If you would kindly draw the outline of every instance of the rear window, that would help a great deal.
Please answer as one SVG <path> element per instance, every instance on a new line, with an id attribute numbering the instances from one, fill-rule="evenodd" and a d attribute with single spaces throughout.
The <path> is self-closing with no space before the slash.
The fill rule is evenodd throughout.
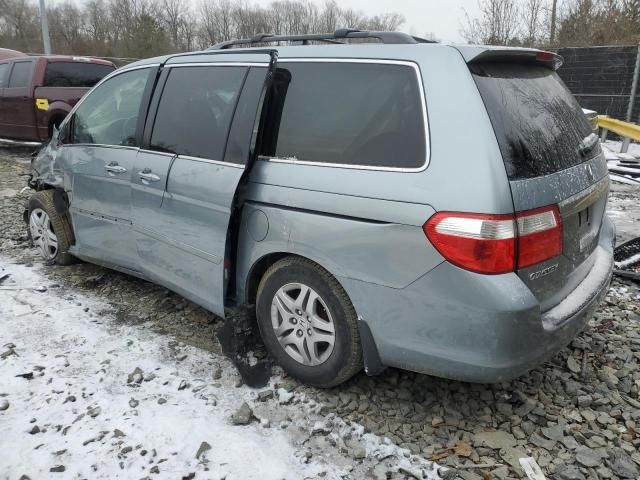
<path id="1" fill-rule="evenodd" d="M 504 63 L 488 63 L 471 65 L 474 78 L 485 104 L 497 138 L 509 179 L 516 180 L 548 175 L 577 165 L 588 159 L 581 155 L 579 150 L 582 139 L 593 133 L 578 103 L 555 72 L 547 68 L 531 65 Z M 598 154 L 600 150 L 596 148 L 591 154 Z"/>
<path id="2" fill-rule="evenodd" d="M 321 163 L 400 168 L 416 168 L 424 166 L 426 161 L 426 143 L 425 122 L 416 70 L 409 66 L 395 64 L 310 62 L 288 63 L 284 60 L 279 65 L 277 76 L 277 105 L 270 105 L 270 110 L 278 110 L 271 125 L 273 142 L 264 155 Z"/>
<path id="3" fill-rule="evenodd" d="M 44 81 L 44 87 L 75 87 L 88 88 L 92 87 L 108 74 L 114 70 L 114 66 L 90 63 L 70 62 L 52 62 L 47 64 Z"/>
<path id="4" fill-rule="evenodd" d="M 154 150 L 165 151 L 183 155 L 215 160 L 223 160 L 228 132 L 238 97 L 247 71 L 246 67 L 173 67 L 170 71 L 167 81 L 162 92 L 151 137 L 150 148 Z"/>
<path id="5" fill-rule="evenodd" d="M 30 76 L 31 76 L 32 62 L 16 62 L 13 66 L 10 76 L 8 84 L 8 88 L 21 88 L 25 87 L 29 84 Z"/>

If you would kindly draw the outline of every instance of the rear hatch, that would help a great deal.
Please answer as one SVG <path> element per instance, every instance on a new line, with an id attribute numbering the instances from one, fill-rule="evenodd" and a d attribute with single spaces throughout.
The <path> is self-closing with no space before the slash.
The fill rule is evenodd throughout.
<path id="1" fill-rule="evenodd" d="M 554 54 L 529 50 L 500 52 L 493 49 L 477 56 L 469 62 L 469 67 L 484 102 L 498 142 L 511 188 L 515 212 L 550 209 L 558 213 L 562 231 L 562 254 L 539 263 L 522 268 L 518 267 L 517 273 L 539 299 L 543 311 L 550 309 L 563 300 L 588 274 L 593 264 L 606 205 L 609 184 L 606 165 L 599 143 L 578 103 L 554 70 L 562 61 Z"/>

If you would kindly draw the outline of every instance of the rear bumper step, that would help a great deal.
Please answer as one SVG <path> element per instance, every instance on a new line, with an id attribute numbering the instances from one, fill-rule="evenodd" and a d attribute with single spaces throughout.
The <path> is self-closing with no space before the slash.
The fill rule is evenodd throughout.
<path id="1" fill-rule="evenodd" d="M 611 280 L 613 267 L 613 256 L 602 247 L 598 246 L 595 253 L 596 257 L 593 267 L 587 276 L 561 303 L 544 313 L 542 317 L 545 328 L 553 330 L 557 328 L 590 307 L 592 303 L 596 303 L 603 292 L 606 294 L 607 288 Z"/>

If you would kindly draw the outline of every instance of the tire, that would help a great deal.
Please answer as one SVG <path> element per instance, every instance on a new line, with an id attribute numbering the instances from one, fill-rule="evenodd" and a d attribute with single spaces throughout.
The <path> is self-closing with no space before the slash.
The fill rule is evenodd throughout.
<path id="1" fill-rule="evenodd" d="M 54 205 L 53 190 L 42 190 L 33 194 L 28 203 L 28 222 L 27 229 L 29 239 L 33 245 L 37 247 L 45 260 L 60 265 L 68 265 L 76 262 L 76 258 L 67 252 L 73 241 L 73 233 L 68 213 L 59 214 Z"/>
<path id="2" fill-rule="evenodd" d="M 287 373 L 305 383 L 313 386 L 327 388 L 343 383 L 362 369 L 363 364 L 356 312 L 343 288 L 331 274 L 316 264 L 304 258 L 292 256 L 280 260 L 270 267 L 262 277 L 257 293 L 256 312 L 259 329 L 266 348 L 275 360 Z"/>

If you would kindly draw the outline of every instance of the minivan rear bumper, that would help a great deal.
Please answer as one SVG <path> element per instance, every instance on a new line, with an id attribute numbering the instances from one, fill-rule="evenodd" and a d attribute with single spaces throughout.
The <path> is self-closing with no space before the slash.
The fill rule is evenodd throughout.
<path id="1" fill-rule="evenodd" d="M 481 275 L 461 269 L 445 262 L 404 289 L 394 289 L 341 278 L 362 321 L 366 322 L 371 332 L 381 362 L 385 365 L 447 378 L 473 382 L 490 383 L 506 381 L 519 376 L 550 358 L 569 343 L 584 327 L 607 292 L 612 275 L 615 228 L 605 215 L 598 246 L 587 261 L 594 262 L 590 272 L 568 297 L 555 307 L 541 313 L 540 304 L 529 289 L 515 273 L 495 276 Z"/>

